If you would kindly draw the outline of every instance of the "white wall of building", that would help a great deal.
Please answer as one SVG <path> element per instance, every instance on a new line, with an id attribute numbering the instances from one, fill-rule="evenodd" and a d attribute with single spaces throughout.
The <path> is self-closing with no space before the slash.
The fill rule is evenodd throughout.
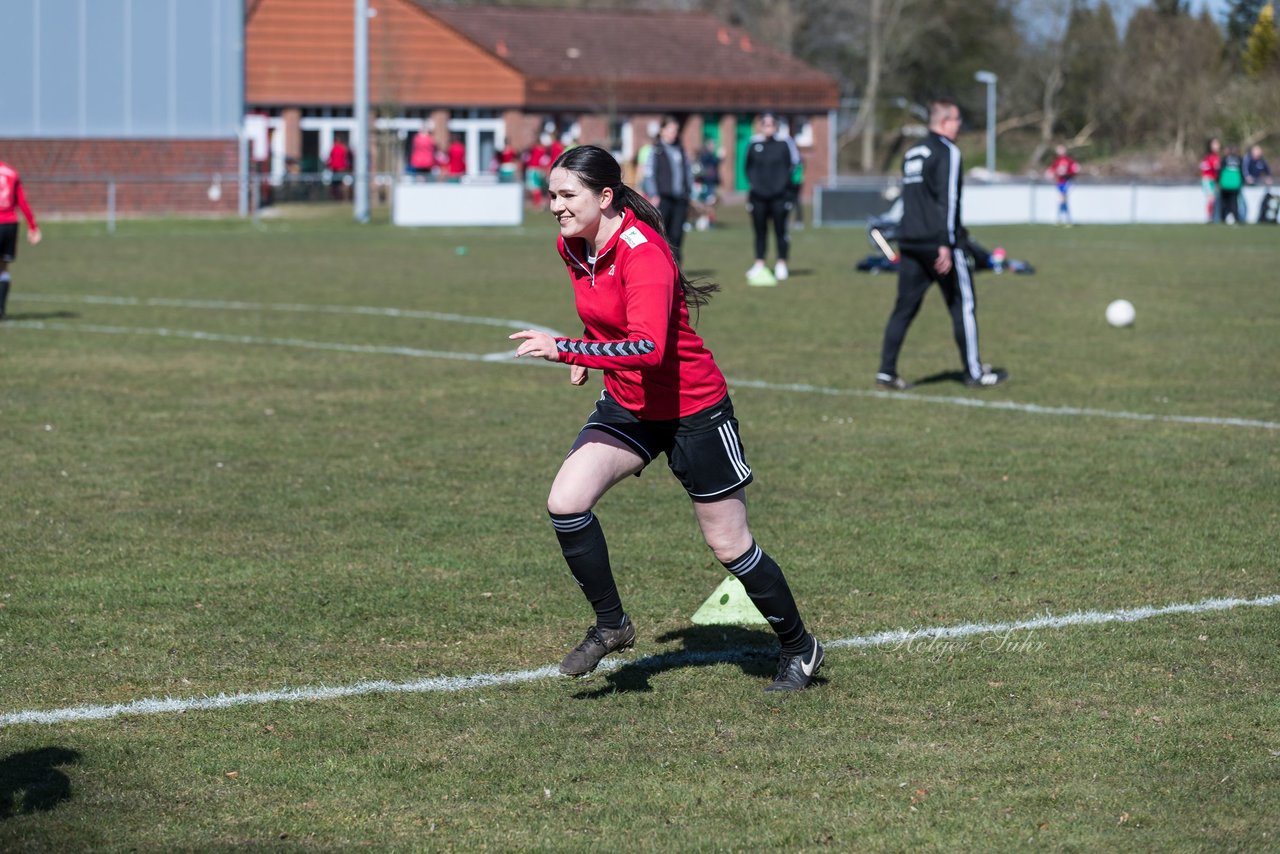
<path id="1" fill-rule="evenodd" d="M 1068 198 L 1072 220 L 1078 224 L 1163 224 L 1204 222 L 1206 217 L 1206 200 L 1200 185 L 1084 185 L 1071 186 Z M 1017 184 L 967 184 L 963 190 L 962 219 L 968 225 L 1051 223 L 1057 222 L 1058 196 L 1055 186 L 1041 183 Z M 1266 188 L 1254 186 L 1243 189 L 1249 222 L 1255 221 Z"/>

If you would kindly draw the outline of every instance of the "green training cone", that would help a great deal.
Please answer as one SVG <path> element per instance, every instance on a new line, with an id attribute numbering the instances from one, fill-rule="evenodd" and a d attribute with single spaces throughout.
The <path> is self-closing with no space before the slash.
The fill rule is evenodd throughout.
<path id="1" fill-rule="evenodd" d="M 702 625 L 723 625 L 768 624 L 748 596 L 742 584 L 735 576 L 729 575 L 691 617 L 692 623 Z"/>

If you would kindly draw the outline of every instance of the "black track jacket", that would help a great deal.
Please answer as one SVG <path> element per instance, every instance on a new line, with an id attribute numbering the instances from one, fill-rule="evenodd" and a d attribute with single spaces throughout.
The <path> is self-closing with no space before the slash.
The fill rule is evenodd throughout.
<path id="1" fill-rule="evenodd" d="M 774 198 L 783 196 L 790 190 L 792 173 L 797 159 L 789 141 L 776 137 L 756 137 L 751 140 L 745 158 L 744 171 L 750 186 L 750 194 L 764 198 Z"/>
<path id="2" fill-rule="evenodd" d="M 935 132 L 929 132 L 927 136 L 903 155 L 903 213 L 897 236 L 902 249 L 934 254 L 939 246 L 955 247 L 963 235 L 960 213 L 960 202 L 962 187 L 962 168 L 960 151 L 954 143 Z"/>

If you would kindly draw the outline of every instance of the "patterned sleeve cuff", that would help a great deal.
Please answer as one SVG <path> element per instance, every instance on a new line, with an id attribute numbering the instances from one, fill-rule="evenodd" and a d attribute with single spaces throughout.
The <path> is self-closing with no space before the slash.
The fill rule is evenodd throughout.
<path id="1" fill-rule="evenodd" d="M 656 348 L 655 342 L 647 339 L 606 342 L 593 342 L 565 339 L 557 339 L 557 352 L 599 357 L 612 357 L 643 356 L 653 352 Z"/>

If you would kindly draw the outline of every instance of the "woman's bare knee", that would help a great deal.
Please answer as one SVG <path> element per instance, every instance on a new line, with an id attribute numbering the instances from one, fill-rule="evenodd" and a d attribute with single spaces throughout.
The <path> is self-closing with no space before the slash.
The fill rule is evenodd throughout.
<path id="1" fill-rule="evenodd" d="M 547 502 L 549 512 L 556 514 L 578 514 L 590 510 L 611 487 L 621 480 L 643 469 L 643 460 L 629 447 L 624 445 L 617 439 L 606 434 L 596 435 L 596 431 L 590 431 L 591 435 L 580 436 L 575 446 L 563 463 L 550 489 Z"/>
<path id="2" fill-rule="evenodd" d="M 746 553 L 751 546 L 752 538 L 747 531 L 744 536 L 739 534 L 731 537 L 719 537 L 714 539 L 709 536 L 705 537 L 707 544 L 711 549 L 719 562 L 726 563 L 730 562 Z"/>
<path id="3" fill-rule="evenodd" d="M 593 508 L 593 502 L 583 494 L 565 490 L 558 490 L 553 487 L 548 496 L 547 503 L 548 512 L 557 515 L 564 515 L 585 513 Z"/>
<path id="4" fill-rule="evenodd" d="M 717 502 L 694 504 L 695 515 L 706 543 L 721 562 L 726 563 L 742 556 L 751 547 L 752 537 L 748 525 L 745 496 L 741 489 L 730 496 Z"/>

